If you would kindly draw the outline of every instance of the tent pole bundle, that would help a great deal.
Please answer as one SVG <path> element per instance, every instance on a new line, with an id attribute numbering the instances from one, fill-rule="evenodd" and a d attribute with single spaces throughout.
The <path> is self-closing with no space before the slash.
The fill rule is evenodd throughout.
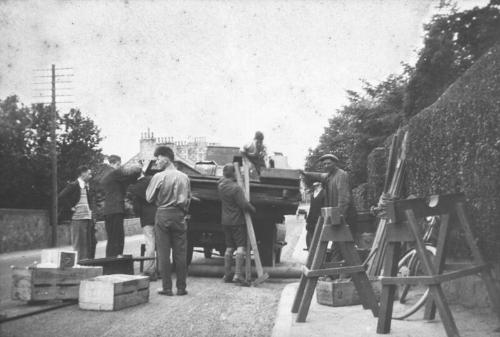
<path id="1" fill-rule="evenodd" d="M 401 190 L 403 186 L 406 167 L 406 158 L 408 135 L 408 131 L 403 132 L 400 128 L 393 137 L 389 153 L 386 170 L 383 193 L 391 199 L 398 199 L 401 195 Z M 378 221 L 377 229 L 371 250 L 370 255 L 367 272 L 369 277 L 372 278 L 379 275 L 382 267 L 383 259 L 386 249 L 386 239 L 385 241 L 387 220 L 383 218 Z"/>

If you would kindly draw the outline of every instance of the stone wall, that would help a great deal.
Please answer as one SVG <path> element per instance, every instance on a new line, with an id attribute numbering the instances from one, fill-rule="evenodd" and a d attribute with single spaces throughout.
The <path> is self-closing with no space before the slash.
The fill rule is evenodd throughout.
<path id="1" fill-rule="evenodd" d="M 48 211 L 44 210 L 36 210 L 0 209 L 0 253 L 27 249 L 28 246 L 34 249 L 47 247 L 50 242 L 51 237 L 49 215 Z"/>
<path id="2" fill-rule="evenodd" d="M 27 250 L 47 248 L 51 246 L 51 229 L 48 211 L 44 210 L 14 209 L 0 209 L 0 253 Z M 68 222 L 57 226 L 57 246 L 67 246 L 71 244 L 70 227 Z M 124 225 L 126 237 L 143 233 L 138 218 L 125 219 Z M 98 241 L 102 241 L 107 239 L 103 221 L 100 221 L 96 223 L 97 232 L 96 235 Z"/>

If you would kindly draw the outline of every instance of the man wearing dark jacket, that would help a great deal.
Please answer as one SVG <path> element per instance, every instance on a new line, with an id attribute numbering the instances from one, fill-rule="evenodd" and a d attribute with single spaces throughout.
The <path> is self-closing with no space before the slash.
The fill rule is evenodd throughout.
<path id="1" fill-rule="evenodd" d="M 61 220 L 71 219 L 71 238 L 73 249 L 78 252 L 78 260 L 85 259 L 94 258 L 96 241 L 95 236 L 95 229 L 90 206 L 91 204 L 88 186 L 88 182 L 91 177 L 91 170 L 85 166 L 80 166 L 77 170 L 78 179 L 69 183 L 59 194 L 58 199 L 61 211 L 60 214 Z"/>
<path id="2" fill-rule="evenodd" d="M 245 249 L 247 237 L 247 233 L 244 216 L 245 211 L 255 212 L 255 208 L 246 200 L 243 189 L 235 182 L 235 167 L 231 164 L 226 164 L 223 169 L 223 173 L 224 177 L 218 182 L 218 190 L 221 201 L 221 220 L 224 231 L 226 249 L 224 259 L 225 271 L 223 281 L 227 283 L 232 282 L 243 284 L 245 281 L 243 275 L 243 266 L 245 258 Z M 234 278 L 231 280 L 231 269 L 233 252 L 236 247 L 236 261 Z"/>
<path id="3" fill-rule="evenodd" d="M 324 207 L 324 203 L 325 193 L 320 182 L 315 182 L 313 185 L 313 192 L 311 193 L 310 206 L 306 221 L 306 232 L 307 230 L 306 239 L 306 244 L 308 251 L 310 246 L 316 225 L 321 212 L 321 208 Z"/>
<path id="4" fill-rule="evenodd" d="M 124 218 L 125 208 L 124 203 L 125 193 L 128 185 L 136 181 L 139 176 L 140 172 L 134 170 L 130 172 L 126 172 L 121 166 L 121 158 L 116 155 L 112 155 L 107 158 L 112 169 L 103 177 L 101 183 L 104 191 L 105 197 L 103 212 L 105 219 L 105 227 L 107 235 L 106 257 L 114 257 L 123 254 L 124 242 Z"/>
<path id="5" fill-rule="evenodd" d="M 156 257 L 155 250 L 155 233 L 154 229 L 157 206 L 153 203 L 149 203 L 146 199 L 146 191 L 154 173 L 150 168 L 152 161 L 144 171 L 143 175 L 134 184 L 130 185 L 129 190 L 131 197 L 135 214 L 139 216 L 141 226 L 143 230 L 146 248 L 145 257 Z M 157 278 L 156 265 L 153 259 L 152 261 L 146 261 L 144 265 L 144 275 L 148 276 L 153 280 Z"/>

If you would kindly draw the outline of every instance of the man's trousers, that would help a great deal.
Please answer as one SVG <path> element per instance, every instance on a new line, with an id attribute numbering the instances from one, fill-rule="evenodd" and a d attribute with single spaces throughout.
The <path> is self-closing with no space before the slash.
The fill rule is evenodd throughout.
<path id="1" fill-rule="evenodd" d="M 95 235 L 94 231 L 93 220 L 89 219 L 84 219 L 80 220 L 71 220 L 71 238 L 72 246 L 73 250 L 78 252 L 78 261 L 84 259 L 88 259 L 93 258 L 93 244 L 95 240 Z M 94 238 L 91 237 L 94 236 Z"/>
<path id="2" fill-rule="evenodd" d="M 155 230 L 154 226 L 147 225 L 143 227 L 143 231 L 145 243 L 145 257 L 156 257 L 155 242 Z M 156 260 L 149 260 L 144 262 L 144 273 L 152 275 L 156 273 Z"/>
<path id="3" fill-rule="evenodd" d="M 179 209 L 158 209 L 156 215 L 155 227 L 156 247 L 159 259 L 159 265 L 162 281 L 163 291 L 172 290 L 172 282 L 171 278 L 172 266 L 170 259 L 171 250 L 176 267 L 176 286 L 178 290 L 185 290 L 186 286 L 187 270 L 186 256 L 187 248 L 187 225 L 185 220 L 185 216 L 183 211 Z"/>
<path id="4" fill-rule="evenodd" d="M 115 257 L 119 255 L 123 254 L 124 244 L 124 213 L 117 213 L 105 215 L 105 227 L 107 235 L 106 257 Z"/>

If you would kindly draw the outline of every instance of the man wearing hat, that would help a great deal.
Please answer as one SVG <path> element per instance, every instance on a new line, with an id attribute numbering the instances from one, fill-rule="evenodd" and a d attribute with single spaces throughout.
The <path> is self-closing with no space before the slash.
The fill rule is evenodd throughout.
<path id="1" fill-rule="evenodd" d="M 252 142 L 244 146 L 243 147 L 242 154 L 247 157 L 254 167 L 257 174 L 260 175 L 260 169 L 266 167 L 266 160 L 267 156 L 265 144 L 264 146 L 263 142 L 264 136 L 261 131 L 257 131 Z"/>
<path id="2" fill-rule="evenodd" d="M 338 207 L 344 218 L 349 223 L 350 214 L 349 214 L 352 207 L 352 198 L 349 180 L 349 175 L 343 170 L 338 167 L 339 158 L 332 154 L 326 154 L 319 158 L 325 172 L 324 173 L 312 172 L 301 172 L 305 177 L 307 179 L 314 181 L 321 182 L 325 190 L 325 198 L 323 207 Z M 353 222 L 352 225 L 356 225 Z"/>
<path id="3" fill-rule="evenodd" d="M 319 160 L 322 164 L 325 173 L 311 172 L 301 172 L 305 178 L 313 181 L 317 181 L 322 183 L 325 189 L 325 199 L 323 207 L 335 207 L 339 208 L 341 214 L 350 226 L 351 232 L 356 224 L 356 211 L 353 205 L 348 173 L 338 167 L 339 158 L 332 154 L 324 154 Z M 332 258 L 337 261 L 341 259 L 341 254 L 336 245 L 332 245 Z"/>
<path id="4" fill-rule="evenodd" d="M 309 250 L 310 245 L 314 232 L 317 222 L 321 212 L 321 208 L 324 207 L 325 192 L 320 182 L 314 182 L 312 191 L 311 195 L 309 211 L 306 220 L 306 232 L 307 230 L 306 238 L 306 242 L 307 250 Z"/>

